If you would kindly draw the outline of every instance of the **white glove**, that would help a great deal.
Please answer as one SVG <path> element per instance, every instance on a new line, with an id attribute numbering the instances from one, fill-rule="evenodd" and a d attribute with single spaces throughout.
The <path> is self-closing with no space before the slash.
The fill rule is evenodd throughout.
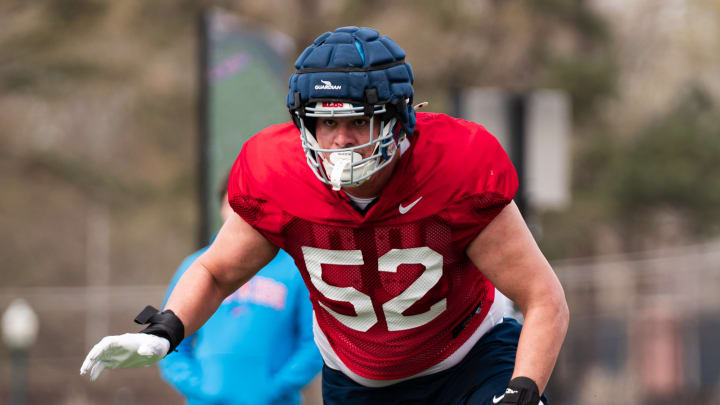
<path id="1" fill-rule="evenodd" d="M 168 352 L 170 343 L 167 339 L 146 333 L 127 333 L 122 335 L 112 336 L 106 336 L 90 350 L 80 370 L 80 375 L 90 374 L 91 381 L 95 381 L 105 368 L 128 368 L 149 366 L 161 360 Z"/>

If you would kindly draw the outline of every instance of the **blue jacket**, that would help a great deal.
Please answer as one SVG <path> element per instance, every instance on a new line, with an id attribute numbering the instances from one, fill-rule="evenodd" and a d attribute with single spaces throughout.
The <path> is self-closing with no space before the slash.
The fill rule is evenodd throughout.
<path id="1" fill-rule="evenodd" d="M 287 253 L 281 250 L 275 258 L 245 285 L 225 299 L 216 312 L 199 331 L 184 339 L 177 349 L 159 363 L 162 377 L 185 396 L 189 405 L 212 404 L 255 405 L 300 404 L 300 390 L 317 375 L 323 363 L 313 340 L 312 329 L 312 307 L 300 273 Z M 208 248 L 205 248 L 186 258 L 176 272 L 166 294 L 165 301 L 181 276 L 194 260 Z"/>

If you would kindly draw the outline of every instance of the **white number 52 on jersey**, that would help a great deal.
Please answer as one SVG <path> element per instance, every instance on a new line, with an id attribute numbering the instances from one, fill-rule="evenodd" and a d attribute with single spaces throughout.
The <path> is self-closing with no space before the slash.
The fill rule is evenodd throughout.
<path id="1" fill-rule="evenodd" d="M 443 270 L 443 259 L 441 255 L 428 247 L 393 249 L 378 258 L 378 271 L 395 273 L 400 264 L 422 264 L 426 269 L 413 283 L 397 296 L 381 305 L 387 322 L 388 330 L 395 331 L 410 329 L 426 324 L 435 318 L 446 309 L 446 297 L 440 300 L 424 313 L 406 316 L 401 314 L 424 296 L 440 280 Z M 319 304 L 345 326 L 363 332 L 369 329 L 379 321 L 373 307 L 371 297 L 351 287 L 339 287 L 330 285 L 322 280 L 322 264 L 343 265 L 364 265 L 361 250 L 329 250 L 303 246 L 302 250 L 306 266 L 313 284 L 320 293 L 332 300 L 351 303 L 357 316 L 340 314 L 320 302 Z"/>

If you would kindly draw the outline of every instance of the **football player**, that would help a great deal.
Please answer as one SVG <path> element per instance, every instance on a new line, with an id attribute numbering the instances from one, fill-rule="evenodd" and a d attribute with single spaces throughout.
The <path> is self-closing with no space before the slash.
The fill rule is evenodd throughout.
<path id="1" fill-rule="evenodd" d="M 567 330 L 569 315 L 562 287 L 534 240 L 513 201 L 518 182 L 515 170 L 496 139 L 478 124 L 440 114 L 414 112 L 413 74 L 402 49 L 392 40 L 368 28 L 346 27 L 321 35 L 297 59 L 286 102 L 294 122 L 270 127 L 253 136 L 244 146 L 234 166 L 229 183 L 229 200 L 236 214 L 226 222 L 211 246 L 181 278 L 162 312 L 146 310 L 135 321 L 150 325 L 140 333 L 106 337 L 90 351 L 80 371 L 94 378 L 105 368 L 134 367 L 155 362 L 203 324 L 225 297 L 249 279 L 282 248 L 293 257 L 307 285 L 314 310 L 314 336 L 325 363 L 322 380 L 325 404 L 410 403 L 445 404 L 548 404 L 543 394 Z M 523 313 L 524 325 L 505 317 L 495 299 L 498 290 L 514 301 Z"/>

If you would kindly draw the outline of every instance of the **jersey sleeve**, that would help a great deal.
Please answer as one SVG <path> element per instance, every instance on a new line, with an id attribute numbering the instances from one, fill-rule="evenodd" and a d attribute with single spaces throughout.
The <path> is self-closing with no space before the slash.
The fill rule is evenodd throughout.
<path id="1" fill-rule="evenodd" d="M 228 197 L 230 205 L 235 212 L 273 244 L 284 249 L 284 239 L 282 235 L 282 231 L 287 219 L 282 210 L 273 205 L 272 199 L 268 197 L 268 187 L 272 186 L 273 176 L 271 170 L 263 164 L 262 159 L 257 159 L 257 156 L 274 156 L 268 151 L 263 150 L 263 146 L 253 137 L 244 145 L 231 170 L 228 185 Z"/>
<path id="2" fill-rule="evenodd" d="M 477 124 L 468 123 L 473 129 L 468 145 L 461 154 L 457 170 L 463 180 L 459 196 L 445 212 L 446 219 L 453 224 L 456 232 L 456 239 L 461 246 L 465 247 L 513 200 L 518 188 L 518 179 L 517 174 L 507 154 L 494 136 Z"/>

